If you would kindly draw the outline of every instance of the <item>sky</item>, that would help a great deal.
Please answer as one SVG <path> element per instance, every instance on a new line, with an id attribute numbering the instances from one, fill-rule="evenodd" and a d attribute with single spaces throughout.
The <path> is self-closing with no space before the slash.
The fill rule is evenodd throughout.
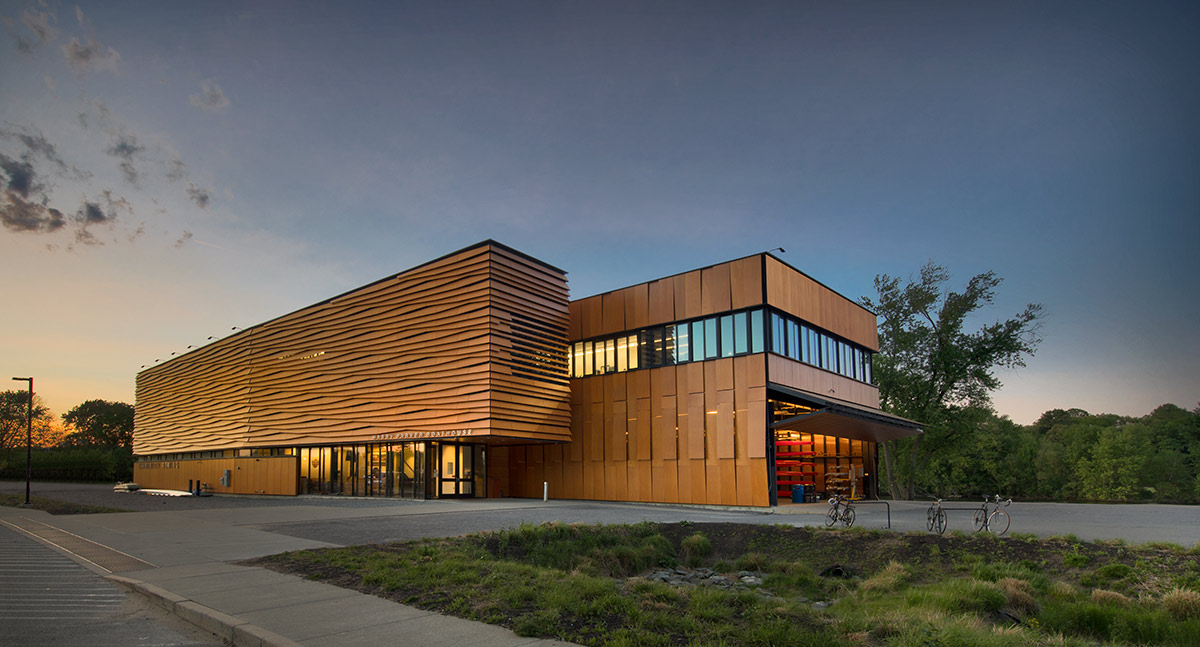
<path id="1" fill-rule="evenodd" d="M 995 409 L 1024 425 L 1054 407 L 1139 416 L 1166 402 L 1192 409 L 1200 403 L 1200 293 L 1200 6 L 1192 2 L 352 2 L 52 2 L 0 0 L 0 366 L 14 376 L 34 376 L 36 391 L 56 415 L 93 398 L 133 402 L 136 372 L 206 342 L 490 238 L 564 269 L 577 298 L 776 248 L 778 257 L 852 299 L 872 294 L 876 274 L 909 277 L 931 260 L 948 268 L 953 290 L 985 270 L 1003 277 L 994 303 L 971 321 L 976 326 L 1013 317 L 1029 303 L 1043 304 L 1042 343 L 1024 368 L 1000 370 Z"/>

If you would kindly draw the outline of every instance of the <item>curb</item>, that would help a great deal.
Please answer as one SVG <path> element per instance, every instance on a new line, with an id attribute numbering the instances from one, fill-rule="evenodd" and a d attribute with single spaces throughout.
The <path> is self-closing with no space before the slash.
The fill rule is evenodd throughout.
<path id="1" fill-rule="evenodd" d="M 154 585 L 120 575 L 106 575 L 107 579 L 145 597 L 153 604 L 237 647 L 303 647 L 299 643 L 253 624 L 203 605 Z"/>

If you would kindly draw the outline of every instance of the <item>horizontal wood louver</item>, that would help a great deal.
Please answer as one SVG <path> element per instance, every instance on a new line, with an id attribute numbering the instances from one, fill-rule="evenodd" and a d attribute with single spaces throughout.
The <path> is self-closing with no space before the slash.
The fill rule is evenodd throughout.
<path id="1" fill-rule="evenodd" d="M 439 438 L 468 429 L 476 441 L 522 440 L 569 441 L 570 413 L 566 367 L 567 287 L 564 273 L 492 241 L 488 241 L 252 328 L 138 374 L 134 451 L 140 455 L 185 451 L 363 442 L 394 438 Z"/>

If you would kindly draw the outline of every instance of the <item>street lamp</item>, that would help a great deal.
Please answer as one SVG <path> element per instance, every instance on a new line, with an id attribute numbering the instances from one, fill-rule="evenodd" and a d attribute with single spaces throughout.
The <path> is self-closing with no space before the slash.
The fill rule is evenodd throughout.
<path id="1" fill-rule="evenodd" d="M 28 400 L 27 423 L 27 471 L 26 488 L 25 507 L 30 505 L 31 458 L 32 417 L 33 415 L 33 377 L 28 377 L 24 378 L 18 377 L 13 377 L 12 380 L 17 381 L 24 381 L 28 382 Z"/>

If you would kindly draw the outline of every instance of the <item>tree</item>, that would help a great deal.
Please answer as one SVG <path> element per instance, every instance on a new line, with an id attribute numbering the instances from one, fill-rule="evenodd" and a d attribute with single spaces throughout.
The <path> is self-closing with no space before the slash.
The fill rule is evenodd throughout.
<path id="1" fill-rule="evenodd" d="M 68 446 L 98 446 L 132 448 L 134 407 L 130 404 L 119 402 L 111 402 L 97 399 L 87 401 L 78 405 L 63 415 L 63 421 L 72 430 L 61 444 Z"/>
<path id="2" fill-rule="evenodd" d="M 982 326 L 976 332 L 965 332 L 967 318 L 994 301 L 995 289 L 1003 281 L 991 271 L 972 276 L 962 293 L 942 289 L 951 276 L 946 269 L 930 261 L 921 268 L 919 277 L 902 284 L 901 278 L 879 275 L 875 278 L 876 300 L 864 296 L 860 302 L 879 317 L 880 351 L 874 361 L 874 377 L 880 391 L 881 407 L 888 412 L 924 423 L 924 434 L 911 438 L 881 443 L 887 484 L 892 495 L 907 499 L 914 497 L 916 479 L 936 452 L 952 444 L 969 427 L 961 420 L 969 409 L 990 407 L 990 394 L 1002 385 L 994 372 L 997 367 L 1013 368 L 1023 366 L 1026 358 L 1032 356 L 1040 340 L 1037 334 L 1043 307 L 1032 303 L 1013 318 Z"/>
<path id="3" fill-rule="evenodd" d="M 25 447 L 28 421 L 28 390 L 10 390 L 0 393 L 0 449 Z M 48 426 L 52 419 L 49 409 L 42 403 L 40 396 L 35 393 L 33 401 L 33 432 L 36 436 L 42 428 Z"/>

